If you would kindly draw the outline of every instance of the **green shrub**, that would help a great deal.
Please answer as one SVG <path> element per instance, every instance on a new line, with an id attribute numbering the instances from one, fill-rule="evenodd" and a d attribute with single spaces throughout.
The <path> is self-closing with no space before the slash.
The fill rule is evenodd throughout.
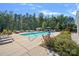
<path id="1" fill-rule="evenodd" d="M 10 30 L 9 29 L 7 34 L 9 35 L 12 34 L 12 31 Z"/>
<path id="2" fill-rule="evenodd" d="M 45 40 L 45 43 L 47 47 L 54 48 L 52 49 L 60 55 L 69 56 L 75 56 L 79 55 L 79 48 L 75 42 L 71 39 L 71 33 L 67 31 L 63 31 L 62 33 L 61 31 L 61 34 L 53 38 L 50 38 L 50 40 L 48 39 L 49 40 Z"/>
<path id="3" fill-rule="evenodd" d="M 4 29 L 2 33 L 3 34 L 8 34 L 8 35 L 12 34 L 12 31 L 8 30 L 9 29 Z"/>
<path id="4" fill-rule="evenodd" d="M 7 30 L 5 28 L 2 33 L 3 34 L 7 34 Z"/>

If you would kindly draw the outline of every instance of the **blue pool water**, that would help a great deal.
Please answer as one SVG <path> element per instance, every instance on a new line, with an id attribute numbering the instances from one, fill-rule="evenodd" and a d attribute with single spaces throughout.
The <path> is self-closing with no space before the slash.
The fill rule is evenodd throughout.
<path id="1" fill-rule="evenodd" d="M 50 34 L 47 32 L 28 32 L 30 33 L 20 34 L 23 36 L 32 37 L 30 38 L 35 38 L 39 36 Z"/>

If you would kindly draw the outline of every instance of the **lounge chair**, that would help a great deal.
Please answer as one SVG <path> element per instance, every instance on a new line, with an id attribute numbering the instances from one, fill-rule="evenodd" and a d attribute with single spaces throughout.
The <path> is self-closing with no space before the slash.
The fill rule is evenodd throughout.
<path id="1" fill-rule="evenodd" d="M 13 42 L 14 41 L 13 38 L 5 35 L 2 36 L 1 34 L 0 39 L 0 45 L 1 45 Z"/>

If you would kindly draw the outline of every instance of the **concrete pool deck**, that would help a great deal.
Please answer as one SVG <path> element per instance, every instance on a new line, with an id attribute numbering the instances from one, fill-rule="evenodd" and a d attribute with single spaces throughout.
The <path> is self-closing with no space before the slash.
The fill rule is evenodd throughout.
<path id="1" fill-rule="evenodd" d="M 12 34 L 14 35 L 10 35 L 13 37 L 14 41 L 15 42 L 3 45 L 0 45 L 0 56 L 47 56 L 48 54 L 48 50 L 45 48 L 39 45 L 42 43 L 43 43 L 42 35 L 41 37 L 33 38 L 34 39 L 23 36 L 18 35 L 20 34 Z M 59 32 L 55 32 L 50 36 L 55 36 L 61 33 Z"/>

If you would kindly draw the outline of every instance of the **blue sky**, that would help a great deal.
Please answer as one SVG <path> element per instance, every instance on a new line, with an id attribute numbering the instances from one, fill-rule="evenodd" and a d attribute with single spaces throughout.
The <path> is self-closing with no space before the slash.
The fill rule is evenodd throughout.
<path id="1" fill-rule="evenodd" d="M 39 13 L 43 13 L 45 15 L 53 15 L 51 14 L 56 15 L 58 15 L 63 14 L 69 16 L 75 16 L 76 14 L 76 12 L 79 8 L 79 4 L 69 3 L 71 4 L 65 3 L 0 3 L 0 11 L 5 11 L 5 10 L 9 11 L 13 11 L 14 13 L 23 14 L 29 13 L 30 14 L 36 13 L 38 16 Z"/>

